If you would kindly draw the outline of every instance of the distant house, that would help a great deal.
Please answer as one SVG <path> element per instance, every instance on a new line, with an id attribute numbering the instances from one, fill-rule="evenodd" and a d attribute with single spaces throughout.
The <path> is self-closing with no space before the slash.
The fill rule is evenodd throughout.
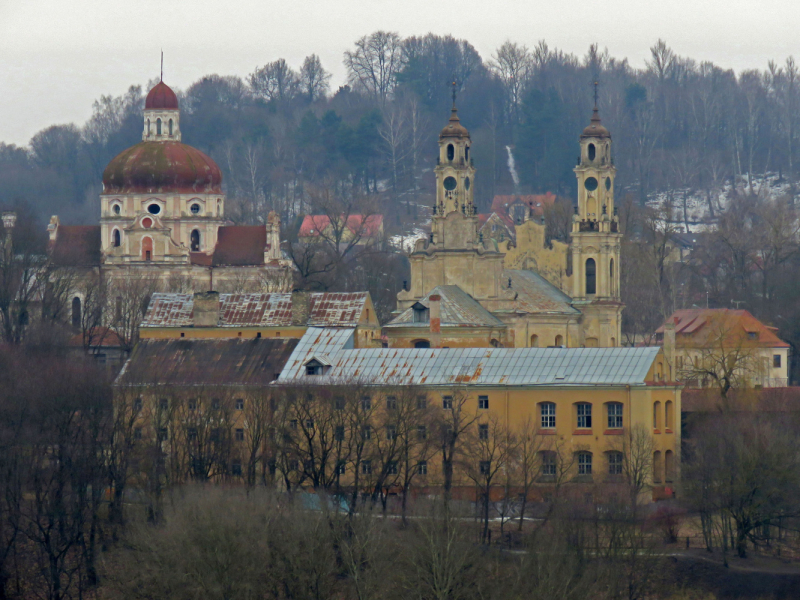
<path id="1" fill-rule="evenodd" d="M 685 309 L 676 311 L 656 332 L 657 343 L 663 345 L 668 362 L 673 366 L 679 379 L 686 380 L 689 387 L 713 387 L 715 379 L 723 375 L 723 371 L 728 370 L 737 387 L 782 387 L 788 385 L 790 345 L 778 337 L 776 328 L 765 325 L 746 310 L 718 309 Z"/>
<path id="2" fill-rule="evenodd" d="M 384 230 L 383 215 L 349 215 L 345 218 L 343 214 L 339 219 L 333 220 L 328 215 L 305 215 L 298 234 L 298 239 L 304 243 L 329 242 L 327 243 L 362 245 L 373 245 L 383 238 Z"/>

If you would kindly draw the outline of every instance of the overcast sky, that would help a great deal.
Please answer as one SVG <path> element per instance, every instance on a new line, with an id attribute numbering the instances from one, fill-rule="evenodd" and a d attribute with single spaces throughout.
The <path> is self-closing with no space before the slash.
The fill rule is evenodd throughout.
<path id="1" fill-rule="evenodd" d="M 783 60 L 794 53 L 800 59 L 800 44 L 797 33 L 800 11 L 799 0 L 390 0 L 228 0 L 0 0 L 0 141 L 25 145 L 33 134 L 51 124 L 74 122 L 81 124 L 90 116 L 92 101 L 103 94 L 120 95 L 130 84 L 143 84 L 158 75 L 160 50 L 165 52 L 165 82 L 180 89 L 210 73 L 246 75 L 257 66 L 281 57 L 297 68 L 305 56 L 316 52 L 333 76 L 333 89 L 344 81 L 343 53 L 359 37 L 378 29 L 394 30 L 404 36 L 433 32 L 468 39 L 486 60 L 506 38 L 532 47 L 541 38 L 558 49 L 583 55 L 592 41 L 608 49 L 615 58 L 627 57 L 633 66 L 643 66 L 651 46 L 660 36 L 679 54 L 734 69 L 765 68 L 769 59 Z"/>

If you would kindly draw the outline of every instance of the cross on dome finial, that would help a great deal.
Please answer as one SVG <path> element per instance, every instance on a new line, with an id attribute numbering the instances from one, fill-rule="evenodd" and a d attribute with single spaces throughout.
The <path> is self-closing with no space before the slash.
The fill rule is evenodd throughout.
<path id="1" fill-rule="evenodd" d="M 161 62 L 160 77 L 160 81 L 164 82 L 163 81 L 163 48 L 161 51 Z"/>
<path id="2" fill-rule="evenodd" d="M 457 86 L 457 82 L 454 80 L 452 83 L 452 91 L 453 107 L 455 110 L 456 104 Z"/>
<path id="3" fill-rule="evenodd" d="M 593 83 L 594 89 L 594 109 L 597 110 L 598 100 L 598 89 L 599 83 L 596 79 Z"/>

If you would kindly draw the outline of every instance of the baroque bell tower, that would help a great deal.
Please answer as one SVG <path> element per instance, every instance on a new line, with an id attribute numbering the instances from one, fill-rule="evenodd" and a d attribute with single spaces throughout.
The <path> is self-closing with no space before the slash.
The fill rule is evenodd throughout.
<path id="1" fill-rule="evenodd" d="M 613 347 L 619 345 L 621 330 L 621 313 L 623 306 L 620 300 L 619 283 L 619 262 L 621 235 L 619 228 L 619 221 L 614 203 L 614 187 L 616 171 L 611 156 L 611 134 L 602 124 L 597 106 L 597 86 L 595 82 L 595 104 L 590 124 L 580 136 L 580 160 L 575 169 L 578 187 L 578 202 L 572 224 L 571 247 L 573 270 L 573 305 L 584 313 L 584 344 L 588 347 Z"/>

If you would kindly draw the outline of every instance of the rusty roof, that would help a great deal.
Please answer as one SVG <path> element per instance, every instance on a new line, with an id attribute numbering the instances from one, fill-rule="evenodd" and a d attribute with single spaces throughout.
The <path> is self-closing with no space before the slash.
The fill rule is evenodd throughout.
<path id="1" fill-rule="evenodd" d="M 209 339 L 193 340 L 181 339 L 167 340 L 145 339 L 137 344 L 114 384 L 123 386 L 156 385 L 216 386 L 229 385 L 266 385 L 275 380 L 299 342 L 293 338 L 256 338 L 244 339 L 235 338 L 231 339 Z"/>
<path id="2" fill-rule="evenodd" d="M 100 226 L 71 226 L 59 225 L 57 229 L 56 238 L 50 247 L 50 254 L 52 262 L 59 266 L 92 267 L 100 265 L 101 259 L 101 233 Z"/>
<path id="3" fill-rule="evenodd" d="M 680 348 L 699 348 L 717 345 L 722 339 L 726 345 L 753 348 L 788 348 L 789 344 L 781 340 L 776 334 L 774 328 L 768 327 L 744 309 L 699 309 L 683 309 L 675 311 L 668 320 L 675 323 L 676 339 L 676 346 Z M 656 330 L 656 333 L 664 333 L 664 324 Z"/>
<path id="4" fill-rule="evenodd" d="M 249 294 L 219 294 L 220 310 L 220 318 L 219 327 L 287 327 L 292 325 L 292 295 L 288 293 L 251 293 Z M 343 327 L 355 327 L 367 302 L 368 293 L 325 293 L 309 293 L 309 311 L 307 325 L 312 326 Z M 141 324 L 142 328 L 165 327 L 193 327 L 193 294 L 156 293 L 152 295 L 145 317 Z"/>
<path id="5" fill-rule="evenodd" d="M 503 270 L 503 283 L 511 279 L 512 289 L 517 295 L 515 312 L 563 314 L 581 314 L 578 310 L 571 305 L 572 299 L 538 273 L 526 270 Z"/>
<path id="6" fill-rule="evenodd" d="M 344 330 L 309 329 L 287 362 L 279 382 L 299 381 L 329 385 L 336 382 L 355 381 L 375 385 L 418 385 L 447 386 L 457 384 L 486 386 L 600 386 L 645 385 L 646 376 L 660 349 L 655 347 L 621 348 L 458 348 L 424 349 L 384 348 L 353 349 L 348 346 Z M 325 375 L 306 375 L 304 366 L 309 360 L 323 356 L 332 366 Z"/>
<path id="7" fill-rule="evenodd" d="M 493 315 L 471 296 L 455 285 L 444 285 L 435 287 L 424 299 L 419 301 L 423 306 L 430 308 L 430 297 L 435 294 L 440 295 L 441 299 L 440 303 L 441 327 L 481 327 L 506 328 L 505 324 Z M 408 308 L 385 326 L 388 327 L 418 327 L 423 326 L 427 327 L 427 323 L 414 323 L 414 308 Z"/>

